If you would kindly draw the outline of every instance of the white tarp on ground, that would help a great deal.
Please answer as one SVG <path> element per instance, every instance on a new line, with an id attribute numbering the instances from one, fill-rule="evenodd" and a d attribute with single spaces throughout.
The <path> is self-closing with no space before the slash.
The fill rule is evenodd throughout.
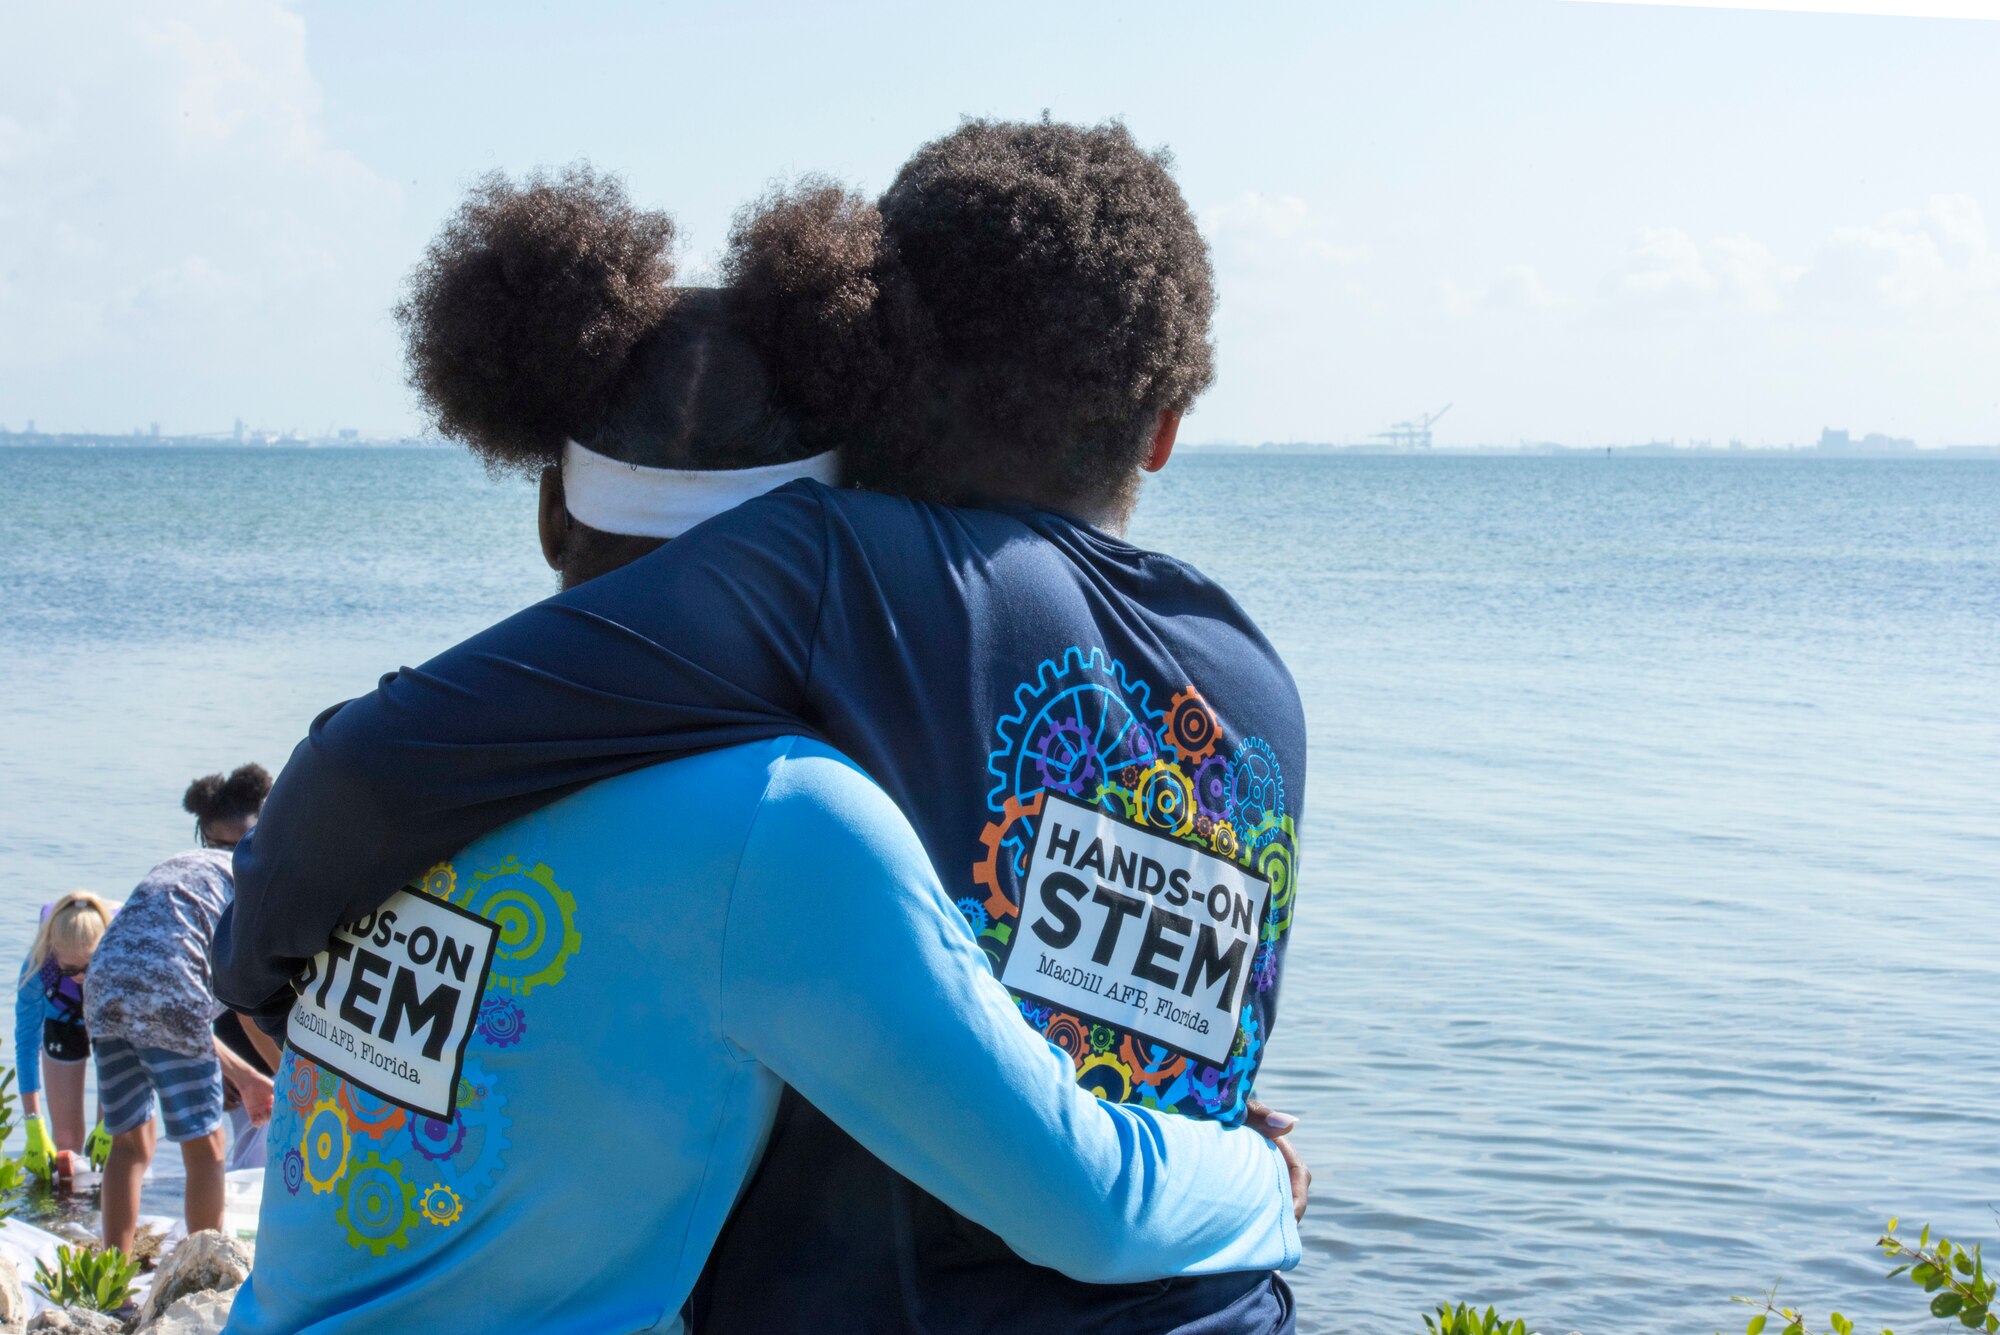
<path id="1" fill-rule="evenodd" d="M 57 1248 L 70 1240 L 15 1218 L 0 1220 L 0 1255 L 13 1262 L 19 1273 L 30 1319 L 51 1305 L 32 1287 L 38 1264 L 45 1264 L 53 1271 L 57 1262 Z M 224 1233 L 254 1245 L 264 1180 L 264 1169 L 245 1169 L 227 1173 Z M 162 1256 L 186 1234 L 185 1220 L 156 1215 L 140 1215 L 139 1227 L 163 1234 Z M 142 1302 L 152 1282 L 150 1273 L 134 1280 L 132 1302 Z"/>

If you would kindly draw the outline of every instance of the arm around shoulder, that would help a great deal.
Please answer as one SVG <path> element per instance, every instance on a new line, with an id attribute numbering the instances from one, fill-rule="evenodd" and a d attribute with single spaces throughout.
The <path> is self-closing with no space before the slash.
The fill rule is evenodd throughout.
<path id="1" fill-rule="evenodd" d="M 1024 1023 L 933 872 L 919 840 L 891 801 L 849 762 L 823 747 L 800 742 L 776 773 L 748 837 L 732 896 L 724 961 L 724 1020 L 731 1037 L 892 1167 L 1002 1239 L 1021 1256 L 1087 1282 L 1110 1283 L 1236 1270 L 1290 1268 L 1301 1253 L 1286 1167 L 1277 1149 L 1253 1132 L 1104 1102 L 1077 1086 L 1070 1062 Z"/>

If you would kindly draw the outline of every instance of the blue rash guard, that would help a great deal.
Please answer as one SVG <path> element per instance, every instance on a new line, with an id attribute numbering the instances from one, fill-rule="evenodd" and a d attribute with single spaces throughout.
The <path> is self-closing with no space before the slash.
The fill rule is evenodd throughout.
<path id="1" fill-rule="evenodd" d="M 658 758 L 804 729 L 855 758 L 909 816 L 942 880 L 1029 1024 L 1068 1054 L 1081 1084 L 1109 1100 L 1236 1122 L 1274 1026 L 1295 890 L 1295 813 L 1303 806 L 1304 722 L 1293 682 L 1277 655 L 1232 598 L 1192 568 L 1041 508 L 952 508 L 801 482 L 744 504 L 634 563 L 534 606 L 319 719 L 279 779 L 256 832 L 238 853 L 238 900 L 217 942 L 217 985 L 229 1003 L 275 1018 L 288 1006 L 287 979 L 339 923 L 361 915 L 450 850 L 570 789 Z M 1000 1241 L 885 1169 L 803 1100 L 788 1096 L 768 1153 L 718 1245 L 695 1312 L 716 1329 L 1090 1331 L 1261 1335 L 1289 1324 L 1289 1293 L 1269 1272 L 1221 1275 L 1137 1288 L 1089 1288 L 1014 1257 Z"/>
<path id="2" fill-rule="evenodd" d="M 816 742 L 780 738 L 666 764 L 600 783 L 478 841 L 336 939 L 303 988 L 280 1069 L 256 1268 L 233 1305 L 228 1332 L 672 1332 L 713 1240 L 766 1140 L 784 1082 L 805 1094 L 897 1170 L 996 1231 L 1024 1255 L 1097 1281 L 1295 1263 L 1300 1251 L 1282 1158 L 1258 1135 L 1103 1103 L 1075 1086 L 1068 1061 L 1024 1027 L 900 811 L 845 758 Z"/>

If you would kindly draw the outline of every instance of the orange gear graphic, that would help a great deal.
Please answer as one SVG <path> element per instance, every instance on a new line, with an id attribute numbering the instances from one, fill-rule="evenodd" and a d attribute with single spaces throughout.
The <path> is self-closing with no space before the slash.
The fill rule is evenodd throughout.
<path id="1" fill-rule="evenodd" d="M 979 837 L 984 853 L 973 869 L 973 880 L 986 891 L 985 907 L 993 920 L 1018 917 L 1019 907 L 1001 888 L 999 869 L 1001 850 L 1011 828 L 1023 818 L 1039 815 L 1044 803 L 1044 793 L 1038 793 L 1025 801 L 1011 795 L 1005 799 L 1000 819 L 986 826 Z"/>
<path id="2" fill-rule="evenodd" d="M 1148 1069 L 1145 1059 L 1137 1052 L 1133 1037 L 1127 1034 L 1120 1045 L 1120 1055 L 1135 1084 L 1157 1087 L 1178 1076 L 1187 1067 L 1187 1058 L 1179 1055 L 1156 1069 Z"/>
<path id="3" fill-rule="evenodd" d="M 352 1133 L 385 1140 L 406 1124 L 408 1115 L 405 1109 L 385 1099 L 362 1090 L 348 1082 L 343 1081 L 336 1095 L 336 1101 L 345 1115 L 344 1120 Z"/>
<path id="4" fill-rule="evenodd" d="M 1191 686 L 1173 697 L 1166 715 L 1165 736 L 1183 763 L 1189 766 L 1196 766 L 1213 754 L 1220 736 L 1220 724 L 1199 693 Z"/>

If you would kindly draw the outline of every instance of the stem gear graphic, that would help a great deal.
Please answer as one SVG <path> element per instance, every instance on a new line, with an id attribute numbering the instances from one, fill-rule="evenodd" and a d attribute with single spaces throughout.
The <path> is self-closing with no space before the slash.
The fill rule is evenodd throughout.
<path id="1" fill-rule="evenodd" d="M 562 981 L 568 962 L 582 944 L 575 925 L 576 899 L 558 885 L 549 866 L 539 862 L 530 867 L 512 854 L 495 866 L 474 873 L 453 901 L 498 925 L 489 986 L 524 997 L 538 987 Z"/>
<path id="2" fill-rule="evenodd" d="M 421 1219 L 413 1204 L 416 1188 L 402 1179 L 400 1161 L 383 1162 L 378 1152 L 371 1151 L 348 1171 L 342 1204 L 336 1212 L 336 1221 L 345 1228 L 350 1245 L 380 1258 L 393 1248 L 407 1247 L 409 1241 L 408 1230 Z"/>
<path id="3" fill-rule="evenodd" d="M 327 1098 L 313 1104 L 305 1120 L 299 1150 L 302 1160 L 302 1175 L 315 1194 L 331 1191 L 339 1184 L 347 1169 L 351 1138 L 344 1114 L 338 1103 Z"/>
<path id="4" fill-rule="evenodd" d="M 447 1227 L 456 1222 L 462 1213 L 463 1205 L 457 1194 L 441 1183 L 434 1183 L 423 1195 L 419 1208 L 425 1220 L 434 1225 Z"/>

